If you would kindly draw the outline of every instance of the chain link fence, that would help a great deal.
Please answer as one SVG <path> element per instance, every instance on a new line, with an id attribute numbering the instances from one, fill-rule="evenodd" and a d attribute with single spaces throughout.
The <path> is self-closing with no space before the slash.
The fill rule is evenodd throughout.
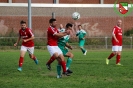
<path id="1" fill-rule="evenodd" d="M 111 49 L 112 45 L 111 41 L 111 37 L 89 37 L 91 38 L 86 38 L 86 40 L 85 47 L 89 49 Z M 8 46 L 8 48 L 12 48 L 15 49 L 15 47 L 13 47 L 13 46 L 17 39 L 17 37 L 0 37 L 0 49 L 6 49 Z M 35 37 L 34 41 L 35 43 L 35 48 L 40 49 L 46 49 L 47 42 L 47 38 L 45 37 Z M 133 44 L 132 37 L 124 37 L 123 40 L 123 48 L 130 49 L 132 49 Z M 70 45 L 74 46 L 72 47 L 75 48 L 79 48 L 78 43 L 78 38 L 71 38 L 69 41 Z M 22 45 L 21 44 L 21 40 L 19 44 L 18 46 Z"/>

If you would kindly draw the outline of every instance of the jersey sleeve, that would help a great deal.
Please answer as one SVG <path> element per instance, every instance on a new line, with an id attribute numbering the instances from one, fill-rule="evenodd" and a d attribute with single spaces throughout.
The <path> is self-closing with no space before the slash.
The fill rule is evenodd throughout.
<path id="1" fill-rule="evenodd" d="M 33 37 L 34 35 L 31 29 L 28 29 L 28 32 L 29 36 Z"/>
<path id="2" fill-rule="evenodd" d="M 115 27 L 114 28 L 112 32 L 112 35 L 115 35 L 117 31 Z"/>

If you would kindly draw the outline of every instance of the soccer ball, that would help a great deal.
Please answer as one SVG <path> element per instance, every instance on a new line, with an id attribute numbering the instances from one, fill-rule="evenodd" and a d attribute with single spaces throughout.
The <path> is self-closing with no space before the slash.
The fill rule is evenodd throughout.
<path id="1" fill-rule="evenodd" d="M 72 17 L 74 20 L 78 20 L 80 18 L 80 14 L 78 12 L 74 12 L 72 15 Z"/>

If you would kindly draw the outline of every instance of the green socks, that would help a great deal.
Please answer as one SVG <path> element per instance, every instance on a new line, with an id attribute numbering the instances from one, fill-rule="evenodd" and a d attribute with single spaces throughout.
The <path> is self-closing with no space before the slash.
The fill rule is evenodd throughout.
<path id="1" fill-rule="evenodd" d="M 84 54 L 86 50 L 82 47 L 81 48 L 81 49 Z"/>
<path id="2" fill-rule="evenodd" d="M 57 75 L 59 75 L 60 77 L 61 73 L 61 65 L 57 65 Z"/>
<path id="3" fill-rule="evenodd" d="M 71 62 L 72 64 L 72 59 L 70 58 L 67 59 L 66 69 L 69 69 Z"/>

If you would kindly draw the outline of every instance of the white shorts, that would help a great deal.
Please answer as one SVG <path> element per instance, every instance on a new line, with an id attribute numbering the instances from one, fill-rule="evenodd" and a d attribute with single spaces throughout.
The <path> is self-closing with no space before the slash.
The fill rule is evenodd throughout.
<path id="1" fill-rule="evenodd" d="M 122 51 L 122 46 L 112 46 L 112 51 Z"/>
<path id="2" fill-rule="evenodd" d="M 53 56 L 54 53 L 58 53 L 58 55 L 62 54 L 62 52 L 58 46 L 49 46 L 48 44 L 47 48 L 51 56 Z"/>
<path id="3" fill-rule="evenodd" d="M 29 54 L 33 54 L 34 52 L 34 47 L 31 47 L 21 46 L 21 51 L 28 51 Z"/>

